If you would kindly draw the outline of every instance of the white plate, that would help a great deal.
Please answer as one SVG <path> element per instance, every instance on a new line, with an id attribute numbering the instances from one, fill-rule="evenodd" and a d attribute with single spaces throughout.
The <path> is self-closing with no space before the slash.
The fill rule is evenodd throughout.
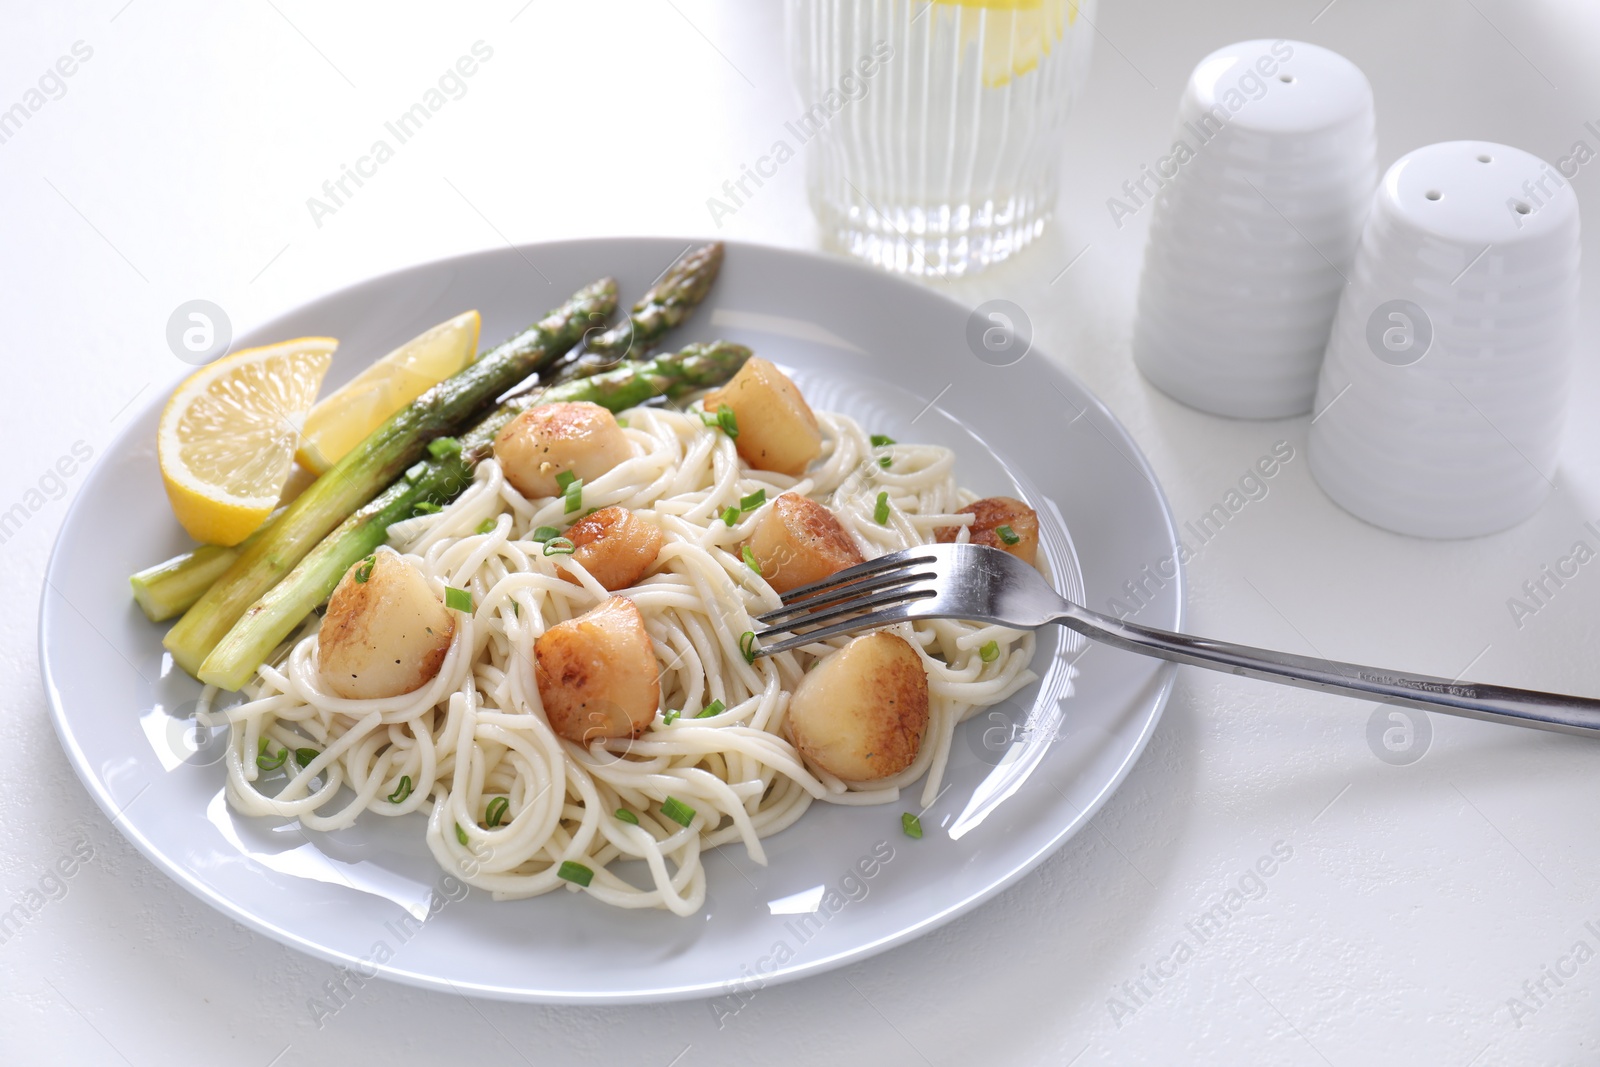
<path id="1" fill-rule="evenodd" d="M 221 800 L 220 738 L 199 739 L 186 722 L 199 686 L 163 658 L 160 627 L 147 623 L 129 597 L 128 574 L 187 545 L 169 513 L 153 454 L 159 397 L 133 421 L 90 473 L 66 519 L 47 572 L 41 615 L 41 661 L 58 734 L 81 779 L 121 831 L 172 879 L 233 918 L 304 952 L 412 984 L 532 1002 L 598 1003 L 720 996 L 837 967 L 932 930 L 1013 883 L 1079 830 L 1125 776 L 1156 724 L 1172 681 L 1172 667 L 1104 647 L 1083 655 L 1060 727 L 1034 772 L 975 828 L 953 840 L 948 830 L 1000 756 L 993 746 L 1052 692 L 1066 692 L 1068 649 L 1065 632 L 1041 631 L 1036 669 L 1045 681 L 960 729 L 942 797 L 922 816 L 923 840 L 901 836 L 900 812 L 917 809 L 914 793 L 893 806 L 848 809 L 815 804 L 799 823 L 766 842 L 770 863 L 761 869 L 733 845 L 708 858 L 707 907 L 694 918 L 602 907 L 574 892 L 503 904 L 445 882 L 422 842 L 422 819 L 371 819 L 338 834 L 303 833 L 294 824 L 234 817 Z M 834 259 L 760 246 L 732 245 L 711 300 L 669 342 L 728 337 L 794 369 L 815 405 L 856 415 L 872 431 L 959 449 L 959 481 L 980 493 L 1016 492 L 1040 507 L 1058 583 L 1072 582 L 1074 545 L 1090 605 L 1099 607 L 1176 549 L 1169 509 L 1144 460 L 1117 421 L 1082 385 L 1037 352 L 1006 368 L 980 362 L 968 345 L 968 310 L 926 289 Z M 238 346 L 318 333 L 342 339 L 329 386 L 427 326 L 472 306 L 481 310 L 486 343 L 513 333 L 589 279 L 613 273 L 631 301 L 687 244 L 665 238 L 569 241 L 485 252 L 408 269 L 341 291 L 261 327 Z M 1177 629 L 1181 614 L 1180 580 L 1172 580 L 1139 613 L 1139 621 Z"/>

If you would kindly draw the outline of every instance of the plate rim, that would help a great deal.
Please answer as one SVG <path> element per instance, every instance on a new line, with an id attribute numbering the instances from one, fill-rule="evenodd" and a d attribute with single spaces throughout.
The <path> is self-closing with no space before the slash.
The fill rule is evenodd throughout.
<path id="1" fill-rule="evenodd" d="M 713 998 L 722 994 L 722 987 L 699 984 L 631 991 L 563 992 L 459 981 L 354 956 L 316 942 L 265 919 L 200 880 L 160 849 L 123 814 L 149 786 L 119 806 L 72 733 L 47 652 L 56 575 L 66 534 L 87 497 L 81 488 L 73 497 L 57 529 L 44 569 L 38 619 L 37 652 L 51 723 L 75 774 L 114 828 L 163 874 L 223 915 L 282 944 L 329 963 L 371 969 L 379 977 L 413 987 L 513 1002 L 586 1006 L 640 1004 Z M 763 987 L 815 976 L 853 961 L 865 960 L 920 937 L 973 910 L 1019 882 L 1081 830 L 1120 787 L 1143 754 L 1165 712 L 1176 680 L 1177 663 L 1163 662 L 1152 677 L 1144 723 L 1126 757 L 1092 799 L 1010 871 L 979 890 L 888 935 L 816 959 L 784 965 L 763 976 Z M 707 238 L 644 234 L 569 238 L 486 247 L 408 264 L 358 280 L 279 311 L 238 334 L 234 351 L 274 322 L 367 289 L 380 288 L 408 274 L 438 270 L 503 252 L 559 251 L 563 246 L 632 245 L 642 241 L 704 243 Z M 1187 613 L 1187 570 L 1178 556 L 1179 537 L 1171 504 L 1145 454 L 1122 421 L 1074 371 L 1035 346 L 1029 349 L 1079 390 L 1120 438 L 1123 454 L 1149 482 L 1164 526 L 1163 535 L 1173 549 L 1175 614 L 1173 628 L 1182 631 Z M 716 237 L 729 248 L 802 258 L 831 270 L 845 270 L 871 280 L 909 288 L 969 314 L 972 310 L 948 292 L 814 249 Z M 135 418 L 112 441 L 113 448 L 132 432 Z M 139 411 L 161 403 L 159 394 Z"/>

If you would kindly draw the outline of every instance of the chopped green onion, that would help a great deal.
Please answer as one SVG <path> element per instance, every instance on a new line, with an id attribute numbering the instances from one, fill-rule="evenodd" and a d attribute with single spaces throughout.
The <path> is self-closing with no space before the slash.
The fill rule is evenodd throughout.
<path id="1" fill-rule="evenodd" d="M 756 634 L 752 631 L 746 631 L 741 634 L 739 642 L 740 650 L 747 664 L 753 664 L 756 654 L 757 647 L 756 642 Z"/>
<path id="2" fill-rule="evenodd" d="M 886 435 L 880 434 L 874 434 L 870 436 L 870 442 L 873 447 L 882 447 L 891 446 L 896 443 L 894 439 Z"/>
<path id="3" fill-rule="evenodd" d="M 696 814 L 695 809 L 669 795 L 662 804 L 661 809 L 663 815 L 685 827 L 690 826 Z"/>
<path id="4" fill-rule="evenodd" d="M 408 775 L 403 775 L 400 779 L 397 787 L 387 798 L 390 803 L 397 804 L 404 802 L 414 790 L 413 779 Z"/>
<path id="5" fill-rule="evenodd" d="M 720 404 L 715 413 L 702 412 L 701 417 L 703 423 L 709 427 L 719 427 L 732 439 L 737 438 L 739 434 L 736 415 L 732 408 L 726 404 Z"/>
<path id="6" fill-rule="evenodd" d="M 268 740 L 264 737 L 260 739 L 258 753 L 256 762 L 258 767 L 265 770 L 275 770 L 283 766 L 289 755 L 289 749 L 285 747 L 277 753 L 275 760 L 267 756 Z"/>
<path id="7" fill-rule="evenodd" d="M 676 709 L 668 709 L 663 715 L 663 725 L 669 725 L 677 720 L 681 716 L 681 711 Z"/>
<path id="8" fill-rule="evenodd" d="M 319 750 L 311 748 L 300 748 L 295 750 L 294 755 L 296 763 L 303 768 L 310 765 L 320 754 Z"/>
<path id="9" fill-rule="evenodd" d="M 877 497 L 874 512 L 874 519 L 880 525 L 887 525 L 890 513 L 890 509 L 887 491 L 880 491 Z"/>
<path id="10" fill-rule="evenodd" d="M 563 494 L 564 498 L 564 514 L 572 514 L 581 510 L 583 506 L 582 499 L 583 479 L 573 479 L 564 488 Z"/>
<path id="11" fill-rule="evenodd" d="M 511 604 L 514 615 L 520 618 L 520 604 L 512 599 Z"/>
<path id="12" fill-rule="evenodd" d="M 891 468 L 893 462 L 891 457 L 887 456 L 882 456 L 878 458 L 878 464 L 881 468 L 886 470 Z"/>
<path id="13" fill-rule="evenodd" d="M 559 878 L 576 884 L 583 887 L 588 887 L 592 881 L 594 873 L 588 866 L 571 861 L 563 861 L 560 865 L 557 872 Z"/>
<path id="14" fill-rule="evenodd" d="M 419 460 L 405 471 L 404 477 L 411 482 L 415 482 L 426 473 L 428 469 L 428 462 Z"/>
<path id="15" fill-rule="evenodd" d="M 565 493 L 571 484 L 579 480 L 576 475 L 569 471 L 563 471 L 558 474 L 556 478 L 559 493 Z"/>
<path id="16" fill-rule="evenodd" d="M 620 428 L 629 428 L 629 421 L 626 417 L 618 416 L 615 421 Z"/>
<path id="17" fill-rule="evenodd" d="M 551 526 L 540 526 L 531 533 L 530 539 L 536 542 L 545 542 L 560 535 L 560 530 Z"/>
<path id="18" fill-rule="evenodd" d="M 980 647 L 979 653 L 982 661 L 986 663 L 995 661 L 999 655 L 999 647 L 997 641 L 991 640 Z"/>
<path id="19" fill-rule="evenodd" d="M 739 507 L 742 512 L 748 512 L 760 507 L 765 503 L 766 498 L 765 489 L 758 489 L 757 491 L 741 498 Z"/>
<path id="20" fill-rule="evenodd" d="M 558 554 L 572 554 L 575 550 L 575 545 L 571 540 L 565 537 L 554 537 L 545 542 L 543 554 L 547 556 Z"/>
<path id="21" fill-rule="evenodd" d="M 640 825 L 638 817 L 631 810 L 624 808 L 619 808 L 614 812 L 615 817 L 620 821 L 636 826 Z"/>
<path id="22" fill-rule="evenodd" d="M 438 503 L 431 501 L 420 501 L 413 506 L 413 516 L 424 514 L 432 514 L 440 512 L 442 509 Z"/>
<path id="23" fill-rule="evenodd" d="M 445 596 L 445 603 L 448 608 L 469 613 L 473 612 L 473 598 L 471 592 L 453 587 L 446 587 Z"/>
<path id="24" fill-rule="evenodd" d="M 741 513 L 739 508 L 735 506 L 729 506 L 722 514 L 722 519 L 727 526 L 731 527 L 739 521 Z"/>
<path id="25" fill-rule="evenodd" d="M 921 839 L 923 835 L 922 827 L 918 816 L 909 812 L 904 812 L 901 819 L 903 833 L 908 837 L 914 839 Z"/>
<path id="26" fill-rule="evenodd" d="M 354 579 L 357 583 L 364 583 L 369 580 L 375 563 L 375 555 L 369 555 L 360 561 L 355 570 L 353 575 Z"/>
<path id="27" fill-rule="evenodd" d="M 485 823 L 487 827 L 492 828 L 499 826 L 505 819 L 509 810 L 509 801 L 504 797 L 495 797 L 487 805 L 485 815 Z"/>
<path id="28" fill-rule="evenodd" d="M 461 845 L 465 846 L 469 844 L 469 840 L 466 832 L 459 823 L 455 823 L 455 833 L 458 841 Z"/>
<path id="29" fill-rule="evenodd" d="M 427 447 L 428 452 L 436 459 L 458 456 L 462 450 L 462 446 L 459 440 L 453 437 L 446 436 L 437 438 L 430 442 Z"/>
<path id="30" fill-rule="evenodd" d="M 714 716 L 720 714 L 726 710 L 723 700 L 717 699 L 703 709 L 695 718 L 705 718 Z"/>
<path id="31" fill-rule="evenodd" d="M 478 525 L 475 532 L 478 534 L 487 534 L 493 532 L 497 526 L 497 520 L 493 518 L 487 518 Z"/>
<path id="32" fill-rule="evenodd" d="M 741 553 L 743 560 L 748 567 L 757 574 L 761 574 L 761 569 L 759 564 L 755 558 L 752 549 L 748 544 L 742 547 Z"/>
<path id="33" fill-rule="evenodd" d="M 1002 524 L 996 528 L 996 533 L 1004 544 L 1009 545 L 1015 545 L 1019 543 L 1021 539 L 1014 531 L 1010 525 Z"/>

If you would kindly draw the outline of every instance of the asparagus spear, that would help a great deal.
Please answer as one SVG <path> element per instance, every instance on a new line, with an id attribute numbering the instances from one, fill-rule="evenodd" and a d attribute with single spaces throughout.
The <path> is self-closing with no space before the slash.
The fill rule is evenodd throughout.
<path id="1" fill-rule="evenodd" d="M 250 606 L 277 583 L 298 561 L 335 527 L 420 459 L 430 441 L 469 420 L 491 401 L 529 375 L 546 368 L 571 348 L 598 316 L 602 321 L 615 307 L 616 284 L 606 278 L 581 289 L 560 308 L 426 392 L 390 418 L 290 504 L 262 538 L 245 550 L 168 633 L 163 642 L 177 664 L 196 676 L 207 656 Z"/>
<path id="2" fill-rule="evenodd" d="M 587 339 L 586 348 L 603 359 L 582 364 L 583 373 L 599 373 L 623 359 L 641 359 L 652 344 L 687 317 L 708 293 L 718 274 L 724 257 L 724 246 L 720 241 L 688 251 L 672 264 L 655 284 L 631 307 L 629 317 L 617 326 Z"/>
<path id="3" fill-rule="evenodd" d="M 280 508 L 269 515 L 259 528 L 236 547 L 203 544 L 170 559 L 143 569 L 129 577 L 135 600 L 151 621 L 160 622 L 183 613 L 228 569 L 241 553 L 259 540 L 282 513 Z"/>
<path id="4" fill-rule="evenodd" d="M 659 395 L 672 400 L 728 380 L 751 354 L 744 346 L 723 342 L 689 345 L 680 352 L 586 378 L 563 382 L 503 403 L 461 437 L 459 451 L 428 461 L 349 517 L 247 611 L 204 661 L 197 677 L 231 691 L 245 684 L 280 642 L 331 593 L 349 567 L 385 542 L 390 524 L 412 517 L 420 503 L 445 504 L 470 485 L 476 465 L 491 454 L 493 442 L 500 429 L 526 408 L 546 403 L 589 400 L 613 411 L 626 410 Z"/>

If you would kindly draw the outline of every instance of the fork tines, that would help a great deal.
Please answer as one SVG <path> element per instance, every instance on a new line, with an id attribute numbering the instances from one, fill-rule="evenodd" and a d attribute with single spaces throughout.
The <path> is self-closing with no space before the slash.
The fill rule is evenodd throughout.
<path id="1" fill-rule="evenodd" d="M 927 567 L 938 560 L 921 548 L 894 552 L 836 573 L 825 579 L 799 587 L 783 595 L 783 607 L 756 618 L 768 627 L 756 634 L 758 655 L 770 655 L 854 629 L 863 629 L 903 619 L 908 604 L 937 595 L 933 589 L 915 584 L 935 580 L 938 574 Z M 768 647 L 760 646 L 761 640 L 794 631 L 799 627 L 819 627 Z"/>

